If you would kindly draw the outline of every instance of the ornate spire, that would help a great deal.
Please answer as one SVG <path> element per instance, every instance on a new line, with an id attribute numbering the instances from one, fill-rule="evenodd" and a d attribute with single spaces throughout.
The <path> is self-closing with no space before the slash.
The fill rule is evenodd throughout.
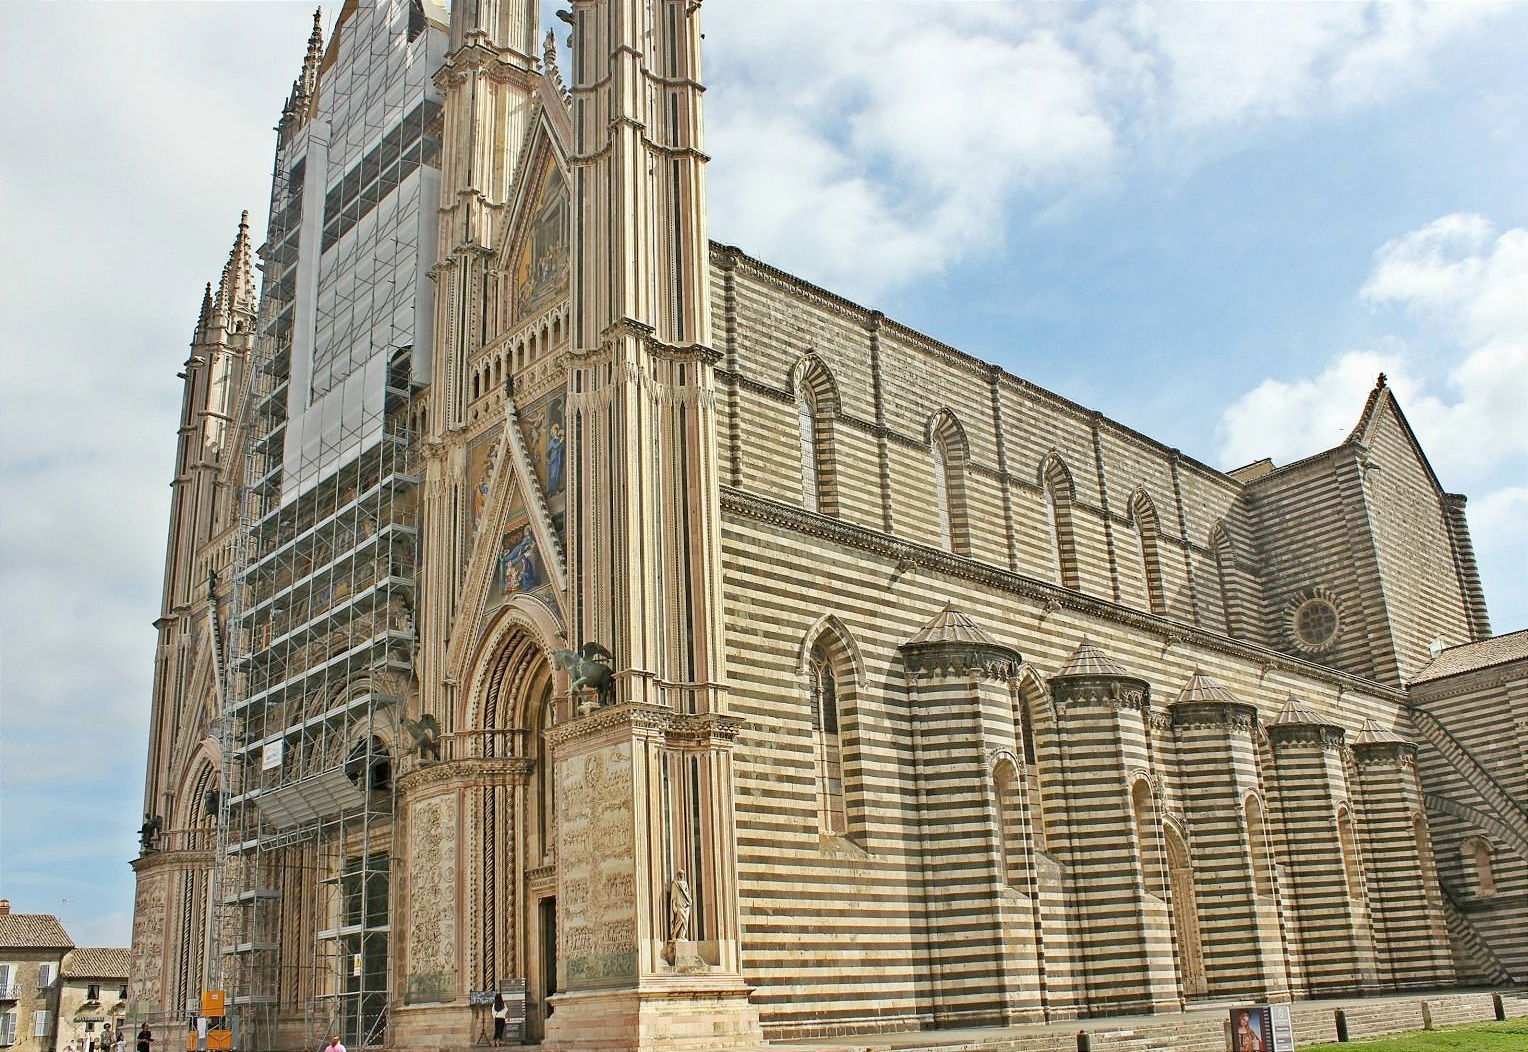
<path id="1" fill-rule="evenodd" d="M 316 93 L 323 51 L 322 16 L 322 8 L 315 8 L 312 31 L 309 38 L 307 50 L 298 82 L 302 95 L 309 100 Z"/>
<path id="2" fill-rule="evenodd" d="M 214 304 L 212 285 L 209 281 L 205 286 L 203 299 L 193 341 L 199 343 L 204 341 L 210 329 L 213 316 Z"/>
<path id="3" fill-rule="evenodd" d="M 283 109 L 279 129 L 285 133 L 294 123 L 303 121 L 317 92 L 323 55 L 322 8 L 314 11 L 313 27 L 309 37 L 307 49 L 299 76 L 295 79 Z"/>
<path id="4" fill-rule="evenodd" d="M 226 319 L 235 311 L 254 312 L 256 308 L 256 299 L 253 262 L 248 223 L 249 214 L 246 209 L 241 215 L 238 232 L 221 276 L 214 305 L 217 312 Z"/>
<path id="5" fill-rule="evenodd" d="M 554 89 L 566 102 L 571 102 L 571 94 L 564 83 L 557 63 L 555 33 L 554 29 L 548 29 L 545 37 L 543 49 L 543 66 L 545 74 Z"/>

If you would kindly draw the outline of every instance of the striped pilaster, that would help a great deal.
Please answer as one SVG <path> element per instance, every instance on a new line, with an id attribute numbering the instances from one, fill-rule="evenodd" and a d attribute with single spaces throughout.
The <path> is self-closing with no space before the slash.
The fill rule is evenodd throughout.
<path id="1" fill-rule="evenodd" d="M 1308 719 L 1280 719 L 1267 728 L 1274 761 L 1272 807 L 1275 851 L 1283 882 L 1292 949 L 1300 961 L 1305 996 L 1326 996 L 1372 992 L 1376 989 L 1374 953 L 1366 897 L 1357 857 L 1345 859 L 1339 807 L 1348 799 L 1344 729 L 1310 713 Z"/>
<path id="2" fill-rule="evenodd" d="M 1129 782 L 1131 771 L 1146 770 L 1149 687 L 1085 643 L 1051 682 L 1058 719 L 1062 774 L 1066 787 L 1065 811 L 1061 818 L 1058 850 L 1071 872 L 1083 996 L 1092 1013 L 1177 1011 L 1182 1005 L 1173 958 L 1170 914 L 1165 902 L 1148 892 L 1136 839 L 1119 833 L 1133 827 Z"/>
<path id="3" fill-rule="evenodd" d="M 1369 867 L 1374 936 L 1382 983 L 1398 989 L 1446 985 L 1456 980 L 1415 763 L 1417 746 L 1366 721 L 1353 747 L 1362 802 L 1360 831 Z"/>
<path id="4" fill-rule="evenodd" d="M 1262 819 L 1254 735 L 1259 725 L 1255 707 L 1238 702 L 1220 687 L 1225 698 L 1177 701 L 1171 709 L 1180 765 L 1190 774 L 1195 790 L 1184 797 L 1185 811 L 1192 842 L 1192 864 L 1195 886 L 1214 891 L 1198 898 L 1198 917 L 1208 993 L 1213 996 L 1254 990 L 1267 1000 L 1288 996 L 1288 983 L 1279 922 L 1278 888 L 1269 848 L 1266 819 Z M 1190 684 L 1209 678 L 1196 675 Z"/>
<path id="5" fill-rule="evenodd" d="M 964 615 L 949 606 L 901 648 L 908 671 L 913 724 L 920 759 L 917 783 L 923 862 L 922 874 L 932 986 L 930 1012 L 938 1026 L 1031 1021 L 1044 1017 L 1036 971 L 1037 910 L 1033 841 L 1017 756 L 1010 683 L 1019 670 L 1019 653 L 995 643 Z"/>

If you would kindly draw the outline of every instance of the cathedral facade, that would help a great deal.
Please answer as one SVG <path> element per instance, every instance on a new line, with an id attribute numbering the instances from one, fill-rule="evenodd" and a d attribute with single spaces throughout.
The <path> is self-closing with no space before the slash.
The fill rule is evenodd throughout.
<path id="1" fill-rule="evenodd" d="M 1519 980 L 1528 974 L 1523 754 L 1493 747 L 1528 724 L 1521 644 L 1492 639 L 1461 498 L 1443 490 L 1382 376 L 1339 446 L 1288 466 L 1259 462 L 1228 473 L 707 237 L 699 3 L 683 0 L 572 0 L 567 82 L 527 0 L 432 3 L 348 0 L 326 46 L 317 29 L 281 121 L 260 296 L 246 227 L 202 309 L 188 363 L 159 645 L 134 934 L 133 1020 L 179 1020 L 202 988 L 227 990 L 235 1048 L 298 1049 L 337 1031 L 352 1045 L 443 1048 L 473 1043 L 498 992 L 528 1040 L 564 1049 L 752 1047 L 767 1039 L 1177 1011 L 1199 998 L 1273 1000 Z M 1421 712 L 1408 684 L 1426 681 L 1439 700 Z"/>

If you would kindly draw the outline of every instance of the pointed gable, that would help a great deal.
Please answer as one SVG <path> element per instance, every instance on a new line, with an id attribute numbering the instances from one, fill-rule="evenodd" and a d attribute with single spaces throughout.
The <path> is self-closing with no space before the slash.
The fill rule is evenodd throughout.
<path id="1" fill-rule="evenodd" d="M 1355 426 L 1344 441 L 1345 446 L 1361 445 L 1371 449 L 1377 446 L 1380 432 L 1388 426 L 1396 428 L 1402 440 L 1415 457 L 1435 492 L 1441 496 L 1444 492 L 1427 456 L 1409 423 L 1384 373 L 1380 373 Z"/>
<path id="2" fill-rule="evenodd" d="M 495 241 L 495 269 L 500 275 L 498 322 L 502 332 L 511 332 L 567 297 L 571 267 L 571 196 L 566 144 L 571 133 L 566 101 L 546 76 L 537 79 L 537 92 L 532 101 L 532 126 L 515 161 L 514 190 Z"/>

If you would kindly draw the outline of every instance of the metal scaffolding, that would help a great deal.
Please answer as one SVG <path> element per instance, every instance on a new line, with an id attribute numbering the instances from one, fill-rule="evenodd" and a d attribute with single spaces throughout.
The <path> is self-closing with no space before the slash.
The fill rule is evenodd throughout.
<path id="1" fill-rule="evenodd" d="M 303 115 L 281 129 L 273 178 L 257 342 L 244 393 L 244 476 L 226 627 L 227 664 L 220 732 L 223 783 L 214 869 L 215 907 L 209 933 L 213 984 L 227 991 L 235 1048 L 252 1050 L 313 1048 L 331 1033 L 357 1048 L 383 1044 L 389 995 L 389 916 L 395 727 L 413 667 L 417 480 L 413 464 L 412 403 L 426 367 L 415 349 L 431 328 L 425 255 L 433 254 L 439 107 L 428 84 L 441 48 L 398 6 L 362 2 L 340 27 L 313 111 L 329 135 L 321 150 L 312 146 Z"/>

